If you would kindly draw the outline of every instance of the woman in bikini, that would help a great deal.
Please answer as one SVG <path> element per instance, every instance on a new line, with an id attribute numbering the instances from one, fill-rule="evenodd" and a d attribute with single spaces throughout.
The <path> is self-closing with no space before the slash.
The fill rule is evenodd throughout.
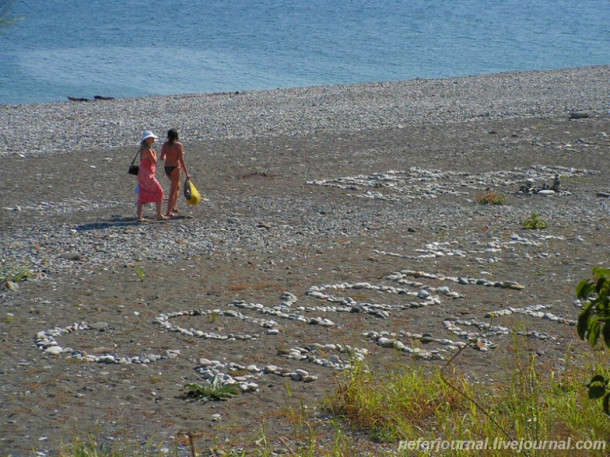
<path id="1" fill-rule="evenodd" d="M 183 144 L 178 141 L 178 132 L 174 129 L 170 129 L 167 134 L 168 140 L 163 144 L 161 152 L 161 160 L 165 160 L 165 172 L 171 183 L 170 191 L 167 206 L 166 217 L 176 216 L 179 212 L 177 208 L 177 202 L 180 189 L 181 171 L 183 168 L 187 179 L 191 179 L 189 173 L 184 161 L 184 151 Z"/>
<path id="2" fill-rule="evenodd" d="M 140 146 L 140 166 L 138 174 L 138 196 L 137 213 L 138 221 L 145 221 L 142 216 L 143 205 L 152 202 L 156 203 L 157 219 L 164 220 L 168 218 L 162 214 L 162 203 L 164 196 L 163 188 L 155 176 L 156 172 L 157 157 L 156 152 L 153 148 L 152 145 L 158 137 L 149 131 L 144 131 Z"/>

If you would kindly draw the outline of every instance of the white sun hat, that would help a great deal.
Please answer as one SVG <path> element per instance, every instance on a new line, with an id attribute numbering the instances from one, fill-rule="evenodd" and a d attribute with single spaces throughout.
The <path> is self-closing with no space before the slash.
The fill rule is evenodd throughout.
<path id="1" fill-rule="evenodd" d="M 144 131 L 143 133 L 141 142 L 144 142 L 146 139 L 151 138 L 158 139 L 158 135 L 157 137 L 152 131 Z"/>

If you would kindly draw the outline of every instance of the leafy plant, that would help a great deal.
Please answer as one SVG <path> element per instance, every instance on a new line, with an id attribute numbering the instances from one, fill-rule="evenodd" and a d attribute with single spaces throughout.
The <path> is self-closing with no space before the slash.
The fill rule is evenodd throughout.
<path id="1" fill-rule="evenodd" d="M 588 341 L 592 348 L 596 346 L 601 336 L 606 347 L 610 349 L 610 268 L 595 267 L 592 271 L 592 278 L 581 281 L 576 288 L 577 296 L 584 304 L 584 308 L 578 317 L 577 332 L 579 337 L 584 341 Z M 610 416 L 610 380 L 601 375 L 595 375 L 587 386 L 589 390 L 589 399 L 602 399 L 603 411 Z"/>
<path id="2" fill-rule="evenodd" d="M 140 266 L 138 265 L 134 268 L 137 275 L 140 280 L 140 281 L 144 282 L 145 278 L 145 274 L 143 268 Z"/>
<path id="3" fill-rule="evenodd" d="M 223 385 L 217 377 L 211 382 L 207 381 L 203 384 L 191 383 L 185 385 L 186 392 L 186 396 L 202 401 L 225 401 L 238 395 L 240 391 L 238 385 Z"/>
<path id="4" fill-rule="evenodd" d="M 484 194 L 476 196 L 476 202 L 480 204 L 498 205 L 502 205 L 506 203 L 506 196 L 490 191 L 488 191 Z"/>
<path id="5" fill-rule="evenodd" d="M 547 229 L 548 223 L 540 218 L 540 214 L 536 212 L 532 212 L 528 218 L 523 221 L 523 227 L 529 229 L 533 229 L 537 230 L 542 229 Z"/>
<path id="6" fill-rule="evenodd" d="M 208 316 L 208 320 L 210 323 L 214 323 L 217 319 L 219 317 L 219 313 L 216 311 L 212 311 Z"/>

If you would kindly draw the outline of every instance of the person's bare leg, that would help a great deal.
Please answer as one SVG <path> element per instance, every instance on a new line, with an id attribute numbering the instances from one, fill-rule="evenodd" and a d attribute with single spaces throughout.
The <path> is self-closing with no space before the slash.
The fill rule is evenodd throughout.
<path id="1" fill-rule="evenodd" d="M 143 206 L 142 203 L 138 202 L 137 207 L 137 217 L 139 222 L 144 221 L 144 220 L 142 216 L 142 210 Z"/>
<path id="2" fill-rule="evenodd" d="M 169 217 L 162 214 L 162 203 L 163 202 L 159 201 L 154 203 L 156 203 L 157 217 L 157 219 L 162 220 L 167 220 Z"/>
<path id="3" fill-rule="evenodd" d="M 176 184 L 176 188 L 173 206 L 172 211 L 175 215 L 180 213 L 177 207 L 178 198 L 180 194 L 181 185 L 180 182 L 180 177 L 178 177 Z"/>
<path id="4" fill-rule="evenodd" d="M 176 205 L 177 201 L 179 185 L 179 170 L 175 169 L 170 176 L 171 183 L 169 196 L 168 198 L 166 216 L 170 217 L 173 215 L 172 213 Z"/>

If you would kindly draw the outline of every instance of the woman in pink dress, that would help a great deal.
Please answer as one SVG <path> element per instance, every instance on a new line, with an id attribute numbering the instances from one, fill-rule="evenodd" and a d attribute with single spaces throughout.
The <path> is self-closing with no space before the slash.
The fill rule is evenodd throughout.
<path id="1" fill-rule="evenodd" d="M 163 220 L 169 219 L 163 215 L 161 207 L 164 196 L 163 188 L 155 176 L 156 171 L 157 157 L 156 152 L 151 145 L 159 138 L 150 131 L 144 131 L 140 146 L 140 166 L 138 174 L 138 183 L 139 191 L 138 196 L 137 213 L 138 221 L 142 222 L 146 220 L 142 216 L 142 209 L 144 204 L 155 202 L 158 220 Z"/>

